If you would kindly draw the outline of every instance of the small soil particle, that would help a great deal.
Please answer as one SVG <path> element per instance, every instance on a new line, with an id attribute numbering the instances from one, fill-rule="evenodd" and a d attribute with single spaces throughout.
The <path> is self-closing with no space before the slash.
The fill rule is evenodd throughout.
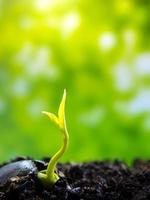
<path id="1" fill-rule="evenodd" d="M 76 164 L 77 163 L 72 163 L 58 164 L 57 168 L 60 178 L 49 190 L 45 189 L 37 178 L 37 171 L 45 169 L 48 163 L 48 159 L 46 158 L 40 161 L 29 158 L 18 158 L 7 163 L 0 165 L 0 200 L 67 200 L 150 200 L 150 161 L 135 160 L 132 167 L 129 167 L 124 163 L 120 161 L 99 161 Z M 24 167 L 23 163 L 27 163 L 26 167 Z"/>

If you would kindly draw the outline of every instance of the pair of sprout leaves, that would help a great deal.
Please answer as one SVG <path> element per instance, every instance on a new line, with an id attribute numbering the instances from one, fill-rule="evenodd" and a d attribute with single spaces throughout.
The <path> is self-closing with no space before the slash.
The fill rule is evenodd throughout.
<path id="1" fill-rule="evenodd" d="M 50 119 L 59 129 L 63 136 L 63 143 L 61 147 L 55 155 L 51 158 L 49 162 L 46 170 L 41 170 L 43 171 L 38 172 L 38 178 L 40 179 L 44 186 L 49 187 L 56 183 L 59 179 L 59 177 L 57 173 L 56 172 L 56 166 L 58 161 L 62 156 L 66 150 L 68 146 L 69 138 L 69 137 L 66 125 L 65 114 L 65 110 L 66 94 L 66 90 L 64 90 L 64 92 L 58 111 L 58 116 L 55 115 L 55 114 L 44 111 L 42 113 L 47 115 Z"/>

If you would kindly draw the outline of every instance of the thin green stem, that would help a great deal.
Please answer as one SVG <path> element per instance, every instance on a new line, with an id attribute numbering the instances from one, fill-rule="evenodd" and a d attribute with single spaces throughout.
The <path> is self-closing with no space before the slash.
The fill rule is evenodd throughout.
<path id="1" fill-rule="evenodd" d="M 67 129 L 65 130 L 61 130 L 64 136 L 63 141 L 63 145 L 60 149 L 51 159 L 49 163 L 47 169 L 47 173 L 46 171 L 48 178 L 51 178 L 55 172 L 56 168 L 56 165 L 58 161 L 62 156 L 66 150 L 68 146 L 69 137 Z"/>

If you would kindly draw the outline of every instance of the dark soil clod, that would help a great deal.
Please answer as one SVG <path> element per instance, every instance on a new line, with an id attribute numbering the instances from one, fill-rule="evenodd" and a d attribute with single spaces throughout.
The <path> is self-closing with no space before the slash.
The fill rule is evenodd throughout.
<path id="1" fill-rule="evenodd" d="M 10 163 L 0 167 L 0 179 L 1 183 L 0 188 L 0 200 L 67 200 L 150 200 L 150 161 L 144 161 L 138 160 L 134 161 L 133 166 L 129 167 L 124 163 L 120 161 L 113 161 L 115 162 L 107 161 L 100 161 L 85 163 L 76 164 L 74 163 L 58 164 L 58 171 L 60 178 L 54 186 L 49 188 L 49 190 L 45 189 L 37 178 L 37 172 L 46 168 L 49 159 L 45 158 L 45 159 L 41 161 L 37 160 L 27 160 L 21 158 Z"/>

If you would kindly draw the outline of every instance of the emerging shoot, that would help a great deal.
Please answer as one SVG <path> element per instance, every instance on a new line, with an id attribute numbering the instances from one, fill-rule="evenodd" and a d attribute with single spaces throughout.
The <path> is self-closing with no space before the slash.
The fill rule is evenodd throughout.
<path id="1" fill-rule="evenodd" d="M 55 114 L 44 111 L 42 113 L 47 115 L 54 124 L 58 127 L 60 131 L 63 136 L 63 143 L 61 147 L 55 155 L 51 158 L 49 162 L 46 170 L 43 170 L 38 173 L 38 177 L 46 187 L 49 187 L 54 184 L 59 180 L 59 177 L 56 171 L 56 166 L 58 161 L 63 155 L 67 148 L 69 140 L 69 137 L 66 125 L 65 114 L 65 108 L 66 94 L 66 90 L 64 90 L 64 92 L 59 108 L 58 112 L 58 116 L 55 115 Z"/>

